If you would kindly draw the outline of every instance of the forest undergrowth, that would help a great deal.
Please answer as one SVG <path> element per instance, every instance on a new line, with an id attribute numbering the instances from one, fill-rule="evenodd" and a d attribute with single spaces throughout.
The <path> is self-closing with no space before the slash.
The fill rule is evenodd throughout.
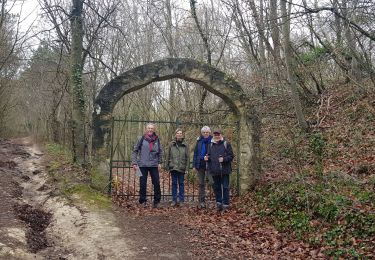
<path id="1" fill-rule="evenodd" d="M 264 123 L 263 142 L 263 169 L 265 174 L 255 192 L 243 197 L 241 207 L 250 214 L 254 214 L 265 221 L 275 226 L 278 230 L 304 242 L 315 248 L 320 248 L 325 255 L 336 258 L 374 258 L 375 249 L 375 100 L 374 92 L 356 91 L 355 86 L 343 85 L 327 91 L 321 98 L 319 109 L 310 109 L 309 121 L 314 123 L 311 128 L 309 133 L 301 133 L 290 118 L 270 118 Z M 273 108 L 286 114 L 289 108 L 285 105 Z"/>

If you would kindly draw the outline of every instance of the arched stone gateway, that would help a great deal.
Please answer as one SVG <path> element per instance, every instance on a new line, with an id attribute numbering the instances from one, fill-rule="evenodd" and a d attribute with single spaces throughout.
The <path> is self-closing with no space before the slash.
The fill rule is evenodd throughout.
<path id="1" fill-rule="evenodd" d="M 125 95 L 142 88 L 153 82 L 162 81 L 174 78 L 178 78 L 199 84 L 212 93 L 220 97 L 226 102 L 240 122 L 240 153 L 239 157 L 241 178 L 241 190 L 244 191 L 253 188 L 261 172 L 260 153 L 260 120 L 253 106 L 249 103 L 249 99 L 245 94 L 242 88 L 236 81 L 217 69 L 208 65 L 191 59 L 169 58 L 143 65 L 130 70 L 113 79 L 107 84 L 103 88 L 95 100 L 93 118 L 93 148 L 96 156 L 109 158 L 108 147 L 110 143 L 111 131 L 111 123 L 112 111 L 119 100 Z"/>

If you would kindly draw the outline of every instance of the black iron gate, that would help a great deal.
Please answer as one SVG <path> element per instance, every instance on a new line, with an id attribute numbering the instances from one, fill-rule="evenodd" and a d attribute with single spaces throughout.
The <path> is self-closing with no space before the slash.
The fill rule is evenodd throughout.
<path id="1" fill-rule="evenodd" d="M 192 162 L 193 153 L 197 138 L 200 134 L 200 129 L 205 124 L 192 122 L 168 121 L 137 120 L 135 119 L 118 119 L 112 118 L 112 132 L 109 181 L 109 194 L 117 196 L 125 196 L 129 198 L 137 199 L 139 195 L 139 177 L 136 176 L 132 168 L 131 161 L 131 154 L 135 143 L 142 134 L 147 123 L 153 123 L 157 125 L 156 133 L 160 138 L 164 151 L 167 151 L 166 147 L 174 137 L 174 132 L 178 127 L 183 129 L 185 133 L 185 141 L 190 145 L 190 157 Z M 214 123 L 206 124 L 212 129 L 219 126 L 223 131 L 224 136 L 232 145 L 235 156 L 231 178 L 231 195 L 238 195 L 240 186 L 239 157 L 239 122 L 232 124 L 224 124 Z M 198 181 L 190 163 L 189 171 L 185 176 L 185 197 L 186 201 L 194 201 L 198 199 Z M 163 168 L 160 172 L 160 183 L 162 196 L 162 200 L 166 201 L 171 200 L 171 180 L 169 172 L 167 171 L 164 163 Z M 147 187 L 147 196 L 151 197 L 153 193 L 152 188 L 151 180 L 148 180 Z M 208 192 L 208 200 L 214 197 L 211 187 Z"/>

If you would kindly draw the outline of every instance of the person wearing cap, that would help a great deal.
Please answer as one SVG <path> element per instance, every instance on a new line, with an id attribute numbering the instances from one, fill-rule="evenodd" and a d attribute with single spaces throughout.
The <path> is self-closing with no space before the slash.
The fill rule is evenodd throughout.
<path id="1" fill-rule="evenodd" d="M 232 166 L 231 166 L 234 156 L 232 147 L 230 143 L 225 140 L 220 129 L 215 129 L 213 132 L 213 137 L 211 143 L 208 147 L 207 155 L 203 159 L 208 162 L 208 170 L 214 181 L 213 188 L 214 188 L 217 210 L 220 211 L 224 211 L 228 210 L 230 197 L 229 196 L 229 191 L 230 175 L 232 171 Z"/>
<path id="2" fill-rule="evenodd" d="M 167 162 L 168 166 L 172 179 L 172 201 L 171 206 L 175 206 L 180 204 L 184 202 L 184 174 L 186 173 L 189 162 L 189 148 L 188 144 L 184 140 L 184 134 L 182 129 L 178 128 L 175 132 L 175 138 L 170 144 L 168 150 Z M 177 187 L 179 191 L 177 199 L 177 197 Z"/>
<path id="3" fill-rule="evenodd" d="M 193 167 L 197 173 L 199 186 L 199 192 L 198 196 L 199 204 L 199 208 L 205 208 L 206 206 L 205 200 L 206 196 L 206 179 L 208 179 L 209 185 L 213 185 L 213 181 L 212 176 L 207 173 L 207 164 L 204 158 L 207 153 L 208 147 L 212 140 L 211 129 L 207 126 L 203 126 L 201 130 L 201 135 L 197 139 L 194 151 L 193 160 Z"/>

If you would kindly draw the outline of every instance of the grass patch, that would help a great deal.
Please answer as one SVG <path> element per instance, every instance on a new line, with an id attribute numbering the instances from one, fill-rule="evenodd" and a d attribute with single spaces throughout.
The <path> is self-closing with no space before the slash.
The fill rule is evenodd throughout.
<path id="1" fill-rule="evenodd" d="M 111 199 L 100 192 L 94 189 L 88 185 L 81 184 L 77 184 L 72 186 L 65 189 L 64 193 L 67 197 L 76 202 L 82 202 L 87 205 L 90 206 L 94 206 L 100 208 L 110 208 L 112 204 Z"/>
<path id="2" fill-rule="evenodd" d="M 58 158 L 60 162 L 68 162 L 71 160 L 72 156 L 71 152 L 65 147 L 61 145 L 54 143 L 46 143 L 44 147 L 49 155 L 55 158 Z"/>
<path id="3" fill-rule="evenodd" d="M 58 190 L 60 195 L 66 196 L 69 199 L 76 202 L 82 202 L 87 205 L 102 208 L 108 208 L 111 204 L 111 200 L 103 193 L 108 181 L 106 176 L 100 173 L 96 168 L 84 169 L 77 165 L 72 163 L 71 159 L 72 157 L 70 151 L 60 145 L 51 143 L 47 143 L 45 146 L 48 157 L 48 163 L 47 167 L 50 178 L 49 182 L 51 182 Z"/>

